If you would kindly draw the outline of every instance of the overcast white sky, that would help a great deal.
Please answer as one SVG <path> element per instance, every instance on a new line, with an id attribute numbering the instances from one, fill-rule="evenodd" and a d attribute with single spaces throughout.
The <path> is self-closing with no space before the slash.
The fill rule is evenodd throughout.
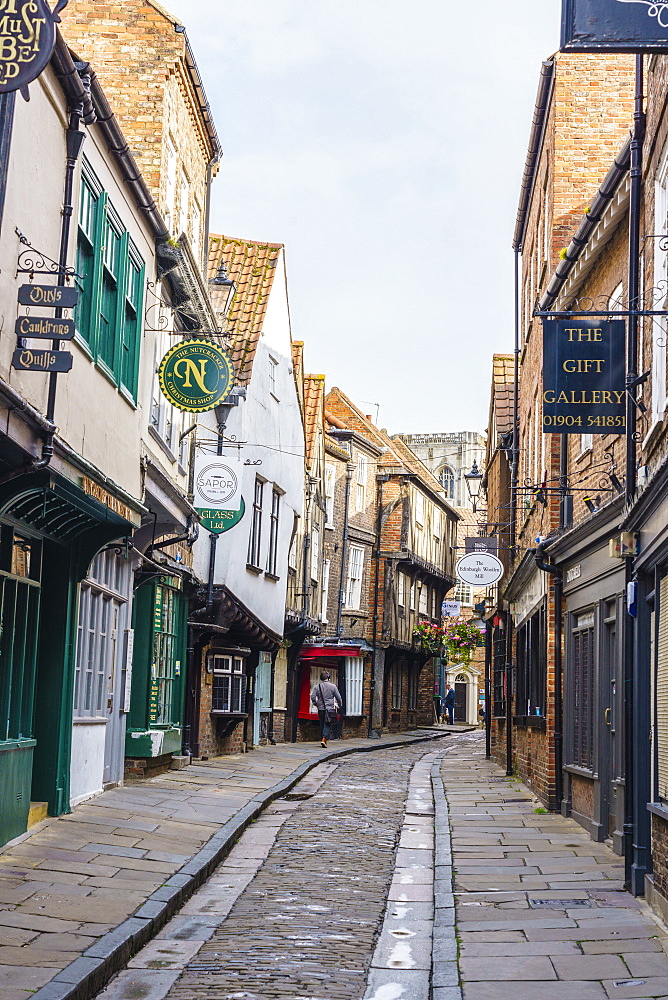
<path id="1" fill-rule="evenodd" d="M 511 239 L 541 60 L 559 48 L 560 0 L 337 0 L 242 0 L 161 0 L 185 24 L 203 76 L 225 153 L 214 191 L 211 230 L 234 236 L 286 244 L 294 339 L 305 340 L 307 370 L 323 373 L 371 415 L 380 403 L 380 424 L 395 433 L 486 429 L 492 353 L 513 349 L 513 316 Z"/>

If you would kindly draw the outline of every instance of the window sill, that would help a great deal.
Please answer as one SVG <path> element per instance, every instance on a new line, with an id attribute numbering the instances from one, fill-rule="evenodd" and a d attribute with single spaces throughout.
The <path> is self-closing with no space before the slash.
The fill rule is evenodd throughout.
<path id="1" fill-rule="evenodd" d="M 117 389 L 120 387 L 112 371 L 103 362 L 98 359 L 95 363 L 95 366 L 100 373 Z"/>
<path id="2" fill-rule="evenodd" d="M 263 570 L 259 567 L 257 567 L 247 562 L 246 570 L 257 576 L 263 575 Z"/>
<path id="3" fill-rule="evenodd" d="M 271 573 L 267 571 L 264 575 L 265 575 L 265 578 L 273 582 L 277 582 L 280 580 L 280 576 L 277 575 L 273 573 Z"/>
<path id="4" fill-rule="evenodd" d="M 513 724 L 519 728 L 527 728 L 545 731 L 546 729 L 546 721 L 545 717 L 537 716 L 513 716 Z"/>
<path id="5" fill-rule="evenodd" d="M 641 447 L 644 450 L 650 450 L 655 444 L 664 426 L 663 419 L 656 419 L 642 442 Z"/>
<path id="6" fill-rule="evenodd" d="M 158 444 L 161 449 L 170 460 L 174 465 L 177 461 L 176 457 L 169 446 L 160 435 L 153 425 L 149 425 L 148 432 L 149 430 L 149 436 Z"/>
<path id="7" fill-rule="evenodd" d="M 94 356 L 90 346 L 86 340 L 81 335 L 78 331 L 75 331 L 75 335 L 72 342 L 76 344 L 88 358 L 90 361 L 94 361 Z"/>
<path id="8" fill-rule="evenodd" d="M 230 712 L 219 710 L 211 710 L 209 714 L 213 717 L 217 717 L 234 718 L 239 720 L 244 719 L 248 717 L 248 713 L 234 712 Z"/>
<path id="9" fill-rule="evenodd" d="M 126 387 L 121 384 L 118 389 L 119 393 L 128 404 L 134 409 L 138 409 L 138 404 L 130 391 Z"/>
<path id="10" fill-rule="evenodd" d="M 565 764 L 562 769 L 570 774 L 580 777 L 586 778 L 590 780 L 594 780 L 594 771 L 579 765 L 569 764 Z"/>
<path id="11" fill-rule="evenodd" d="M 652 814 L 660 818 L 666 822 L 668 822 L 668 808 L 667 804 L 654 802 L 652 803 L 647 803 L 647 810 Z"/>

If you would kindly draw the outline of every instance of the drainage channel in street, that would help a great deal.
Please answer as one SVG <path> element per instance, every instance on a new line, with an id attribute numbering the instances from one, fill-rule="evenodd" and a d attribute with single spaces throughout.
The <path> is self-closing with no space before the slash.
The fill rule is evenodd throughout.
<path id="1" fill-rule="evenodd" d="M 317 767 L 284 798 L 275 802 L 250 826 L 212 876 L 159 933 L 99 995 L 99 1000 L 326 1000 L 395 999 L 428 1000 L 431 973 L 434 894 L 434 848 L 432 766 L 444 752 L 413 745 L 381 755 L 359 753 Z"/>

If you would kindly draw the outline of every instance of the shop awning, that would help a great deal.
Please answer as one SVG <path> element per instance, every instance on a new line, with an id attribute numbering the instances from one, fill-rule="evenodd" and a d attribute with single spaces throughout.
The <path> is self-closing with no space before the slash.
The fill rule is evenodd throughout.
<path id="1" fill-rule="evenodd" d="M 363 656 L 365 651 L 356 646 L 322 646 L 312 647 L 311 646 L 302 648 L 300 655 L 302 660 L 324 657 L 359 657 Z"/>

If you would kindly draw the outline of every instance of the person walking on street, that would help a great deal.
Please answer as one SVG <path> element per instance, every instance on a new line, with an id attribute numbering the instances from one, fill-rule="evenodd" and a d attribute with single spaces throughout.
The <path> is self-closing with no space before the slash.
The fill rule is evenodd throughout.
<path id="1" fill-rule="evenodd" d="M 454 725 L 454 714 L 456 697 L 455 695 L 455 691 L 450 684 L 446 684 L 445 706 L 447 711 L 449 724 Z"/>
<path id="2" fill-rule="evenodd" d="M 311 702 L 317 707 L 321 730 L 321 746 L 325 748 L 331 732 L 332 724 L 336 722 L 339 711 L 342 707 L 342 698 L 338 689 L 331 681 L 329 672 L 324 670 L 320 674 L 320 683 L 314 686 L 311 692 Z"/>

